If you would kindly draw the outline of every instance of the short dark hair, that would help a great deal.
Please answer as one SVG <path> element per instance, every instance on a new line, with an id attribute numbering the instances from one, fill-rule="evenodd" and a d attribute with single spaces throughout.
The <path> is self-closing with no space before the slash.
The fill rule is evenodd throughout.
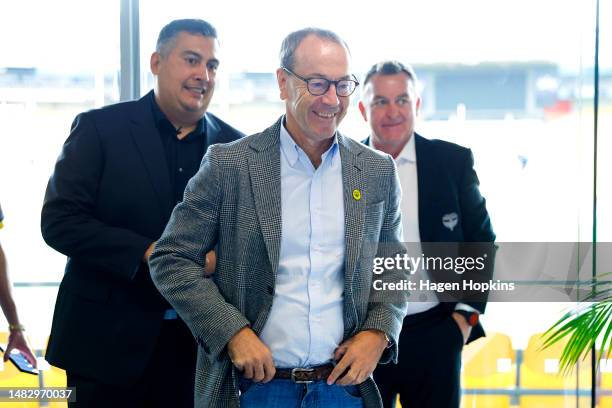
<path id="1" fill-rule="evenodd" d="M 350 51 L 345 41 L 337 34 L 329 30 L 312 27 L 308 27 L 291 33 L 283 40 L 280 51 L 280 65 L 293 71 L 295 62 L 295 51 L 303 40 L 310 35 L 314 35 L 322 39 L 325 39 L 338 44 L 344 46 L 350 54 Z"/>
<path id="2" fill-rule="evenodd" d="M 164 57 L 165 57 L 174 45 L 177 35 L 181 32 L 200 35 L 217 39 L 217 30 L 209 23 L 200 19 L 179 19 L 172 21 L 162 28 L 159 34 L 156 45 L 156 51 Z"/>
<path id="3" fill-rule="evenodd" d="M 411 81 L 416 85 L 417 79 L 415 72 L 410 65 L 405 65 L 398 61 L 392 60 L 383 61 L 373 65 L 367 73 L 363 82 L 364 86 L 370 81 L 373 76 L 377 74 L 384 75 L 392 75 L 400 73 L 406 74 Z"/>

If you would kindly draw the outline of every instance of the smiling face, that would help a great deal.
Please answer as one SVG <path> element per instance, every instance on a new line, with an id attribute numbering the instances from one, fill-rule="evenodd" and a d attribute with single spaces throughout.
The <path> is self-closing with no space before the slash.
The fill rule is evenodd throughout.
<path id="1" fill-rule="evenodd" d="M 160 108 L 174 125 L 192 125 L 202 118 L 208 107 L 214 91 L 216 73 L 219 62 L 216 56 L 217 52 L 217 42 L 215 38 L 180 31 L 172 41 L 171 48 L 163 55 L 158 52 L 153 53 L 151 57 L 151 71 L 156 77 L 155 96 Z"/>
<path id="2" fill-rule="evenodd" d="M 324 95 L 314 96 L 309 93 L 305 82 L 279 68 L 277 75 L 282 100 L 286 102 L 286 123 L 287 129 L 299 146 L 305 143 L 313 146 L 330 143 L 338 126 L 346 114 L 350 97 L 337 97 L 336 88 L 333 84 Z M 296 49 L 292 71 L 305 78 L 325 78 L 331 80 L 352 79 L 349 73 L 349 55 L 345 47 L 335 42 L 311 34 L 304 38 Z"/>
<path id="3" fill-rule="evenodd" d="M 415 119 L 418 113 L 421 101 L 417 94 L 413 81 L 404 73 L 400 73 L 388 75 L 380 74 L 375 74 L 365 86 L 362 100 L 359 104 L 359 108 L 364 118 L 370 125 L 373 145 L 390 154 L 398 154 L 414 132 Z"/>

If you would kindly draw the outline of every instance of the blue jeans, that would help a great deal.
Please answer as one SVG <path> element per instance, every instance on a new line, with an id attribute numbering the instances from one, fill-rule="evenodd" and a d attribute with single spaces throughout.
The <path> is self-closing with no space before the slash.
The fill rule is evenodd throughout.
<path id="1" fill-rule="evenodd" d="M 275 379 L 265 384 L 261 383 L 255 383 L 246 379 L 240 379 L 240 402 L 241 408 L 363 408 L 363 402 L 357 386 L 349 386 L 329 385 L 323 380 L 305 384 L 297 384 L 290 380 Z"/>

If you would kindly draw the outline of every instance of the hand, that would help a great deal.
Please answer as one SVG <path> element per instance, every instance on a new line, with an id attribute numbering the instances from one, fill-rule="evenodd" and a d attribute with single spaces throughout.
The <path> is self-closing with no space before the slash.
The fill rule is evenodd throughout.
<path id="1" fill-rule="evenodd" d="M 24 335 L 23 331 L 11 331 L 9 337 L 8 344 L 6 348 L 3 359 L 6 362 L 8 359 L 10 354 L 13 349 L 19 350 L 33 367 L 37 367 L 37 362 L 35 357 Z"/>
<path id="2" fill-rule="evenodd" d="M 244 378 L 249 379 L 255 382 L 261 382 L 266 383 L 273 379 L 276 371 L 269 348 L 261 341 L 252 329 L 248 327 L 244 327 L 233 336 L 228 343 L 228 350 L 231 361 L 237 369 L 243 371 Z"/>
<path id="3" fill-rule="evenodd" d="M 327 384 L 331 385 L 335 383 L 342 386 L 359 384 L 366 380 L 373 372 L 379 360 L 387 346 L 387 341 L 383 332 L 376 330 L 366 330 L 358 333 L 340 345 L 336 350 L 334 354 L 334 360 L 339 361 L 327 380 Z"/>
<path id="4" fill-rule="evenodd" d="M 211 251 L 206 254 L 206 263 L 204 272 L 205 276 L 209 276 L 213 274 L 215 272 L 216 262 L 216 255 L 214 251 Z"/>
<path id="5" fill-rule="evenodd" d="M 452 316 L 461 331 L 464 340 L 464 344 L 466 344 L 471 332 L 472 328 L 468 323 L 464 317 L 460 314 L 456 312 L 452 312 Z"/>
<path id="6" fill-rule="evenodd" d="M 156 242 L 155 240 L 154 242 L 150 244 L 145 253 L 143 256 L 143 260 L 145 263 L 148 262 L 149 259 L 151 255 L 155 248 Z"/>

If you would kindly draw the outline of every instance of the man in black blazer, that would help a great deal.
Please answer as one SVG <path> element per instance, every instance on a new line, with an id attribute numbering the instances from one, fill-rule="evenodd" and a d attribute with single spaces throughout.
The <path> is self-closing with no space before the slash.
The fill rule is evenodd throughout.
<path id="1" fill-rule="evenodd" d="M 186 183 L 198 170 L 202 158 L 209 145 L 233 141 L 241 137 L 241 133 L 206 111 L 214 91 L 216 73 L 219 62 L 216 56 L 218 43 L 216 31 L 207 21 L 191 20 L 174 20 L 161 30 L 155 51 L 151 57 L 151 69 L 156 79 L 155 89 L 137 101 L 126 102 L 79 114 L 73 123 L 71 133 L 64 145 L 48 185 L 42 211 L 42 234 L 47 244 L 69 257 L 59 290 L 46 357 L 50 363 L 66 370 L 68 385 L 76 387 L 76 407 L 193 407 L 196 344 L 189 330 L 152 284 L 147 263 L 156 241 L 161 235 L 175 205 L 181 201 Z"/>
<path id="2" fill-rule="evenodd" d="M 426 256 L 429 242 L 456 242 L 483 243 L 488 255 L 494 258 L 493 243 L 495 237 L 484 200 L 479 191 L 479 182 L 473 167 L 473 156 L 469 149 L 445 141 L 425 139 L 414 132 L 414 125 L 421 101 L 416 89 L 416 77 L 412 68 L 395 61 L 385 61 L 373 66 L 365 77 L 362 101 L 358 104 L 362 115 L 370 126 L 371 136 L 364 142 L 372 147 L 392 155 L 396 162 L 402 187 L 402 216 L 405 241 L 421 246 Z M 459 408 L 461 355 L 463 345 L 485 335 L 477 317 L 485 310 L 485 300 L 459 302 L 440 299 L 431 293 L 410 303 L 400 336 L 398 365 L 378 366 L 374 374 L 386 407 L 394 407 L 398 393 L 402 406 L 409 408 Z"/>

